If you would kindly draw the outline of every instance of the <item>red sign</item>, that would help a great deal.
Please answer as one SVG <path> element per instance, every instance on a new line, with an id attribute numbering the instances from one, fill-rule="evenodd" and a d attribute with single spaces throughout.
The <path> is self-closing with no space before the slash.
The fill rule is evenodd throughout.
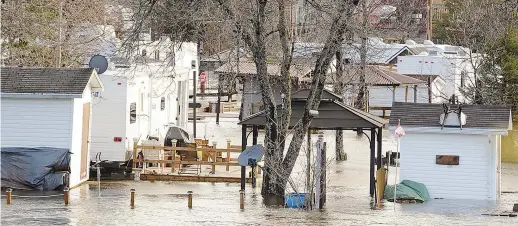
<path id="1" fill-rule="evenodd" d="M 201 72 L 200 77 L 200 82 L 201 84 L 205 84 L 206 82 L 206 73 L 205 72 Z"/>

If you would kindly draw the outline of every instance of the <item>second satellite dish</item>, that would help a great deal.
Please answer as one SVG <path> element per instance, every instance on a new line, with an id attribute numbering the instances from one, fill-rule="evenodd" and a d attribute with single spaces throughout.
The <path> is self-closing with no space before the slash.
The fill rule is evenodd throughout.
<path id="1" fill-rule="evenodd" d="M 261 159 L 264 154 L 264 147 L 261 145 L 255 145 L 248 148 L 239 155 L 238 160 L 238 164 L 242 166 L 248 166 L 249 164 L 249 159 L 255 160 L 256 163 L 261 161 Z"/>
<path id="2" fill-rule="evenodd" d="M 107 70 L 108 66 L 108 61 L 105 56 L 99 55 L 96 55 L 92 56 L 89 62 L 89 67 L 95 69 L 99 75 L 103 73 Z"/>

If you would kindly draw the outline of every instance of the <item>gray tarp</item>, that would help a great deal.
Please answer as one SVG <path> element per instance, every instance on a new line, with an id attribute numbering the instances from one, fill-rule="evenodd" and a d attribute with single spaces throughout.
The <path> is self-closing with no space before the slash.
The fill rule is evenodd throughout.
<path id="1" fill-rule="evenodd" d="M 70 167 L 70 153 L 68 149 L 45 147 L 32 148 L 18 147 L 1 147 L 1 177 L 2 187 L 9 187 L 14 189 L 33 190 L 54 190 L 63 184 L 63 178 L 64 174 L 62 171 L 69 171 Z M 57 171 L 61 171 L 60 173 L 54 173 Z"/>

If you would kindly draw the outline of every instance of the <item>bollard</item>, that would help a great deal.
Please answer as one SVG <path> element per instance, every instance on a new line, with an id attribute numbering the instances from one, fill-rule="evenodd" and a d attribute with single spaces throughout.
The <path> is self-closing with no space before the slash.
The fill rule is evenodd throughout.
<path id="1" fill-rule="evenodd" d="M 130 204 L 131 208 L 134 208 L 135 204 L 135 189 L 131 189 L 130 191 L 131 193 L 130 200 Z"/>
<path id="2" fill-rule="evenodd" d="M 64 204 L 67 206 L 69 203 L 69 188 L 67 187 L 65 187 L 63 191 L 64 191 Z"/>
<path id="3" fill-rule="evenodd" d="M 188 208 L 191 209 L 192 209 L 192 193 L 193 193 L 192 191 L 188 191 Z"/>
<path id="4" fill-rule="evenodd" d="M 244 190 L 240 190 L 239 193 L 240 191 L 240 209 L 244 209 Z"/>
<path id="5" fill-rule="evenodd" d="M 6 201 L 8 205 L 12 203 L 12 189 L 10 188 L 9 187 L 6 191 L 7 196 L 7 200 Z"/>

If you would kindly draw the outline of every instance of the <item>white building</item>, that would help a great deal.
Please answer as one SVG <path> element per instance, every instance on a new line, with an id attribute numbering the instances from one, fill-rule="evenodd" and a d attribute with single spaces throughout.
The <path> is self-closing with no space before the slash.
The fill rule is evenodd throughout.
<path id="1" fill-rule="evenodd" d="M 1 83 L 2 87 L 1 100 L 1 143 L 2 147 L 49 147 L 69 149 L 71 153 L 71 157 L 69 181 L 69 186 L 74 188 L 89 178 L 89 147 L 91 118 L 100 117 L 92 113 L 92 92 L 100 92 L 104 88 L 95 70 L 87 68 L 15 68 L 1 67 Z"/>
<path id="2" fill-rule="evenodd" d="M 474 85 L 474 76 L 475 68 L 478 67 L 477 54 L 473 53 L 468 49 L 457 46 L 443 45 L 434 45 L 432 42 L 428 41 L 423 46 L 426 48 L 420 54 L 416 55 L 399 56 L 397 59 L 397 71 L 402 74 L 425 75 L 438 75 L 445 81 L 446 85 L 443 93 L 440 97 L 445 100 L 451 99 L 452 94 L 456 96 L 460 102 L 464 102 L 467 99 L 461 94 L 460 90 Z"/>
<path id="3" fill-rule="evenodd" d="M 511 111 L 509 107 L 501 106 L 473 105 L 462 105 L 462 123 L 459 123 L 458 115 L 454 112 L 448 115 L 443 129 L 441 122 L 445 111 L 441 104 L 402 103 L 396 102 L 392 107 L 392 114 L 390 118 L 390 129 L 395 130 L 400 119 L 401 126 L 406 130 L 406 135 L 400 138 L 400 180 L 412 180 L 426 185 L 431 198 L 495 200 L 500 196 L 501 148 L 501 136 L 506 136 L 512 128 Z M 459 107 L 455 105 L 450 108 L 454 110 Z"/>
<path id="4" fill-rule="evenodd" d="M 125 59 L 115 56 L 111 58 L 111 67 L 100 76 L 106 86 L 113 87 L 95 97 L 94 111 L 104 115 L 104 118 L 94 119 L 92 158 L 94 153 L 102 152 L 102 160 L 121 161 L 126 160 L 127 151 L 132 150 L 134 139 L 141 140 L 146 140 L 150 137 L 164 138 L 169 125 L 174 125 L 186 128 L 188 119 L 189 75 L 197 71 L 197 60 L 196 43 L 174 43 L 166 38 L 153 42 L 144 34 L 135 54 L 131 59 Z M 195 68 L 192 67 L 193 59 L 195 63 Z"/>

